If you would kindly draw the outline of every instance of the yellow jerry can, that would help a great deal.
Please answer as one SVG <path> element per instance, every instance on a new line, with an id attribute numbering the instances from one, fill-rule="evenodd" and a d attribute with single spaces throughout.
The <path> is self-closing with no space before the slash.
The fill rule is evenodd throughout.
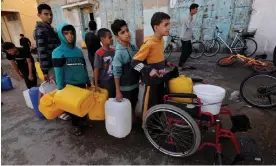
<path id="1" fill-rule="evenodd" d="M 84 117 L 94 106 L 95 102 L 94 97 L 92 91 L 74 86 L 70 85 L 66 85 L 66 87 L 61 90 L 58 90 L 55 95 L 54 98 L 54 100 L 57 105 L 57 107 L 63 110 L 72 114 L 80 117 Z"/>
<path id="2" fill-rule="evenodd" d="M 64 112 L 63 110 L 59 109 L 54 101 L 54 96 L 57 91 L 57 90 L 54 91 L 44 95 L 40 100 L 39 105 L 39 110 L 46 118 L 46 119 L 50 120 L 54 119 L 59 116 Z"/>
<path id="3" fill-rule="evenodd" d="M 185 75 L 180 75 L 179 77 L 171 79 L 169 82 L 169 89 L 170 93 L 193 93 L 193 83 L 191 78 L 187 77 L 183 76 Z M 190 98 L 180 98 L 172 97 L 171 100 L 174 101 L 184 103 L 191 103 L 192 101 L 192 99 Z"/>
<path id="4" fill-rule="evenodd" d="M 108 91 L 105 89 L 101 89 L 101 87 L 99 92 L 95 92 L 94 91 L 94 87 L 93 87 L 88 90 L 90 90 L 94 92 L 94 93 L 93 92 L 95 103 L 94 107 L 89 111 L 88 116 L 90 120 L 105 120 L 105 103 L 108 99 Z"/>
<path id="5" fill-rule="evenodd" d="M 40 80 L 44 81 L 44 76 L 40 67 L 40 63 L 39 62 L 35 62 L 35 66 L 37 75 Z"/>

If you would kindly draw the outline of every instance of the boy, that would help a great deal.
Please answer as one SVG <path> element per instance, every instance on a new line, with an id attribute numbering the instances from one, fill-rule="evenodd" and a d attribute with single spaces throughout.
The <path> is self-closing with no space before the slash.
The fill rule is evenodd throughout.
<path id="1" fill-rule="evenodd" d="M 10 62 L 11 65 L 13 69 L 20 79 L 24 79 L 26 85 L 28 89 L 37 86 L 37 82 L 36 71 L 34 65 L 34 60 L 32 56 L 31 55 L 30 51 L 28 51 L 23 48 L 16 48 L 14 44 L 10 42 L 6 42 L 3 44 L 3 48 L 7 53 L 7 58 Z"/>
<path id="2" fill-rule="evenodd" d="M 115 87 L 113 74 L 112 69 L 112 63 L 115 52 L 115 50 L 109 47 L 113 44 L 113 41 L 111 31 L 105 28 L 103 28 L 98 31 L 98 35 L 102 43 L 102 47 L 96 51 L 95 55 L 94 66 L 94 72 L 95 90 L 98 91 L 99 87 L 103 88 L 108 90 L 109 96 L 109 98 L 114 98 L 115 96 Z"/>
<path id="3" fill-rule="evenodd" d="M 157 12 L 152 16 L 151 21 L 151 25 L 154 32 L 154 35 L 149 38 L 141 47 L 137 54 L 134 57 L 132 61 L 132 65 L 134 69 L 143 74 L 144 79 L 146 86 L 144 100 L 143 112 L 147 111 L 150 108 L 155 105 L 162 103 L 164 101 L 162 100 L 164 93 L 164 82 L 157 78 L 162 75 L 159 75 L 159 71 L 163 72 L 165 68 L 165 60 L 163 52 L 164 48 L 164 43 L 163 36 L 168 36 L 170 28 L 170 17 L 168 14 L 161 12 Z M 145 114 L 142 115 L 145 116 Z"/>
<path id="4" fill-rule="evenodd" d="M 115 83 L 116 89 L 116 99 L 119 103 L 121 101 L 123 97 L 128 99 L 131 103 L 132 107 L 133 122 L 135 122 L 135 112 L 135 108 L 138 98 L 138 93 L 139 91 L 138 86 L 139 80 L 139 76 L 138 72 L 134 70 L 131 66 L 131 62 L 134 56 L 138 51 L 138 49 L 136 45 L 132 45 L 130 42 L 131 36 L 127 25 L 125 21 L 123 20 L 115 20 L 111 26 L 111 28 L 118 41 L 116 48 L 115 55 L 112 64 Z"/>
<path id="5" fill-rule="evenodd" d="M 95 21 L 90 21 L 89 24 L 89 29 L 90 31 L 86 33 L 85 37 L 85 41 L 88 51 L 88 57 L 91 64 L 93 71 L 94 69 L 94 64 L 95 52 L 101 47 L 100 42 L 100 40 L 98 36 L 96 35 L 97 25 Z"/>
<path id="6" fill-rule="evenodd" d="M 179 67 L 182 67 L 185 63 L 190 55 L 191 55 L 192 51 L 192 47 L 191 40 L 195 39 L 194 38 L 192 28 L 192 16 L 196 14 L 199 6 L 196 4 L 191 4 L 190 8 L 190 12 L 189 15 L 185 17 L 182 23 L 181 31 L 180 35 L 182 46 L 181 56 L 179 62 Z M 192 66 L 190 67 L 187 66 L 182 69 L 196 69 Z"/>
<path id="7" fill-rule="evenodd" d="M 58 29 L 58 34 L 60 41 L 63 43 L 53 51 L 52 58 L 54 68 L 55 72 L 57 86 L 59 90 L 63 89 L 67 84 L 76 86 L 82 88 L 90 87 L 90 81 L 89 79 L 85 61 L 82 51 L 76 45 L 76 33 L 75 29 L 72 25 L 66 24 L 62 24 Z M 84 121 L 84 119 L 74 115 L 72 115 L 72 124 L 75 128 L 74 127 L 73 133 L 77 136 L 82 135 L 82 130 L 81 121 Z"/>
<path id="8" fill-rule="evenodd" d="M 43 72 L 45 81 L 49 81 L 50 78 L 54 78 L 55 75 L 53 70 L 52 59 L 52 51 L 61 44 L 56 33 L 52 27 L 51 28 L 52 19 L 53 21 L 53 16 L 50 5 L 45 4 L 41 4 L 37 7 L 38 13 L 38 17 L 40 17 L 41 21 L 38 21 L 35 28 L 34 33 L 34 38 L 36 41 L 36 43 L 40 65 L 42 72 Z"/>
<path id="9" fill-rule="evenodd" d="M 21 34 L 20 35 L 20 44 L 26 51 L 30 51 L 31 43 L 29 39 L 23 36 L 25 35 Z"/>

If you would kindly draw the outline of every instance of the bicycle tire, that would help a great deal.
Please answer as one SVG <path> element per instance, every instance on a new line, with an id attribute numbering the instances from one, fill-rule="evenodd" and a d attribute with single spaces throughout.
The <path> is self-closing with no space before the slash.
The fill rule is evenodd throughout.
<path id="1" fill-rule="evenodd" d="M 264 74 L 255 74 L 253 75 L 252 75 L 248 77 L 243 80 L 240 86 L 240 92 L 241 96 L 245 102 L 254 107 L 264 109 L 269 109 L 274 108 L 276 107 L 276 103 L 272 105 L 265 106 L 257 104 L 254 103 L 249 100 L 245 97 L 244 87 L 248 80 L 249 82 L 251 78 L 259 76 L 270 77 L 276 80 L 276 77 L 270 75 Z"/>
<path id="2" fill-rule="evenodd" d="M 192 53 L 190 55 L 191 58 L 196 59 L 200 57 L 204 54 L 205 50 L 205 47 L 203 43 L 199 41 L 194 41 L 196 42 L 192 42 Z M 197 48 L 195 47 L 197 43 L 198 45 L 199 43 L 199 48 Z M 200 50 L 201 49 L 203 50 Z M 199 50 L 201 51 L 198 51 Z M 194 53 L 196 54 L 193 54 Z"/>
<path id="3" fill-rule="evenodd" d="M 196 122 L 188 113 L 181 109 L 175 106 L 166 104 L 161 104 L 150 108 L 143 122 L 143 126 L 144 132 L 147 138 L 152 145 L 161 152 L 167 155 L 169 155 L 175 157 L 184 157 L 189 156 L 195 153 L 198 149 L 200 145 L 201 141 L 201 133 L 199 128 Z M 187 153 L 177 154 L 173 154 L 173 152 L 171 152 L 171 153 L 165 150 L 154 141 L 147 130 L 147 121 L 151 115 L 162 110 L 168 110 L 168 112 L 175 114 L 185 119 L 185 121 L 189 123 L 189 124 L 192 128 L 194 133 L 194 142 L 193 146 Z"/>
<path id="4" fill-rule="evenodd" d="M 254 55 L 257 50 L 258 45 L 257 44 L 257 43 L 254 39 L 250 38 L 244 38 L 240 40 L 235 44 L 234 49 L 235 47 L 235 53 L 240 54 L 241 54 L 247 57 L 252 57 L 250 56 Z M 253 49 L 252 53 L 248 54 L 246 54 L 243 52 L 238 52 L 237 50 L 237 46 L 240 42 L 241 44 L 241 40 L 249 40 L 253 41 L 253 42 L 255 46 L 254 51 Z"/>
<path id="5" fill-rule="evenodd" d="M 227 56 L 229 57 L 224 57 L 220 59 L 217 61 L 217 65 L 221 66 L 222 67 L 228 67 L 234 65 L 236 62 L 237 64 L 237 59 L 236 58 L 232 58 L 234 59 L 230 62 L 226 64 L 222 61 L 224 61 L 230 57 L 232 56 Z"/>
<path id="6" fill-rule="evenodd" d="M 168 60 L 171 55 L 173 47 L 170 43 L 169 46 L 168 44 L 164 51 L 164 54 L 165 60 Z"/>
<path id="7" fill-rule="evenodd" d="M 208 57 L 210 57 L 214 56 L 219 52 L 220 48 L 220 42 L 216 40 L 210 40 L 211 41 L 206 41 L 204 45 L 205 50 L 204 55 Z M 213 42 L 214 41 L 214 45 L 217 45 L 217 49 L 215 49 L 214 53 L 210 53 L 209 55 L 209 53 L 205 53 L 210 49 L 206 46 L 206 43 L 211 42 Z"/>
<path id="8" fill-rule="evenodd" d="M 270 74 L 276 72 L 276 68 L 273 64 L 273 62 L 269 61 L 268 60 L 268 64 L 270 62 L 271 64 L 267 66 L 265 66 L 257 65 L 257 64 L 252 66 L 253 71 L 257 73 L 266 74 Z M 262 60 L 262 62 L 266 62 L 264 61 Z"/>

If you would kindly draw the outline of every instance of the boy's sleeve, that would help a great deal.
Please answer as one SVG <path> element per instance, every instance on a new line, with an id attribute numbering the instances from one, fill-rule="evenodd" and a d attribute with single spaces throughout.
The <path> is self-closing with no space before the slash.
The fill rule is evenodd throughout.
<path id="1" fill-rule="evenodd" d="M 149 53 L 150 49 L 150 48 L 149 44 L 145 43 L 141 46 L 141 48 L 140 49 L 133 58 L 133 59 L 131 63 L 132 67 L 137 71 L 139 72 L 143 72 L 143 73 L 145 72 L 149 73 L 151 69 L 150 66 L 146 65 L 144 62 L 146 59 Z"/>
<path id="2" fill-rule="evenodd" d="M 61 54 L 58 52 L 54 50 L 52 54 L 52 60 L 54 68 L 56 80 L 57 85 L 58 89 L 58 90 L 62 90 L 65 86 L 64 79 L 64 70 L 63 68 L 65 60 L 66 59 L 62 58 L 62 54 Z"/>
<path id="3" fill-rule="evenodd" d="M 47 40 L 46 42 L 45 37 L 42 31 L 38 29 L 39 30 L 35 31 L 34 36 L 36 41 L 38 54 L 40 62 L 40 66 L 43 73 L 44 74 L 48 74 L 49 59 L 48 57 L 50 56 L 47 50 L 48 50 L 47 45 Z"/>
<path id="4" fill-rule="evenodd" d="M 102 56 L 98 55 L 97 51 L 95 54 L 94 61 L 94 68 L 102 68 L 102 63 L 103 59 Z"/>
<path id="5" fill-rule="evenodd" d="M 115 53 L 115 56 L 114 56 L 112 64 L 113 68 L 113 74 L 115 78 L 120 78 L 122 75 L 122 59 L 121 55 L 117 50 Z"/>

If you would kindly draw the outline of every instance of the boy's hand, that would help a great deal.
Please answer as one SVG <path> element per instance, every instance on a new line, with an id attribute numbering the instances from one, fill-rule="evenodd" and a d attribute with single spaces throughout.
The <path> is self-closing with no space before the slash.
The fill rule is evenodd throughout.
<path id="1" fill-rule="evenodd" d="M 100 91 L 99 87 L 95 85 L 94 92 L 99 92 Z"/>
<path id="2" fill-rule="evenodd" d="M 47 75 L 49 74 L 44 74 L 44 80 L 47 82 L 51 81 L 50 80 L 49 76 Z"/>
<path id="3" fill-rule="evenodd" d="M 28 78 L 30 81 L 34 80 L 34 79 L 33 75 L 29 75 Z"/>
<path id="4" fill-rule="evenodd" d="M 149 74 L 150 77 L 158 77 L 159 75 L 157 70 L 156 69 L 152 69 L 150 73 Z"/>
<path id="5" fill-rule="evenodd" d="M 117 91 L 116 94 L 116 100 L 117 102 L 121 102 L 123 98 L 123 96 L 121 92 L 119 91 Z"/>

